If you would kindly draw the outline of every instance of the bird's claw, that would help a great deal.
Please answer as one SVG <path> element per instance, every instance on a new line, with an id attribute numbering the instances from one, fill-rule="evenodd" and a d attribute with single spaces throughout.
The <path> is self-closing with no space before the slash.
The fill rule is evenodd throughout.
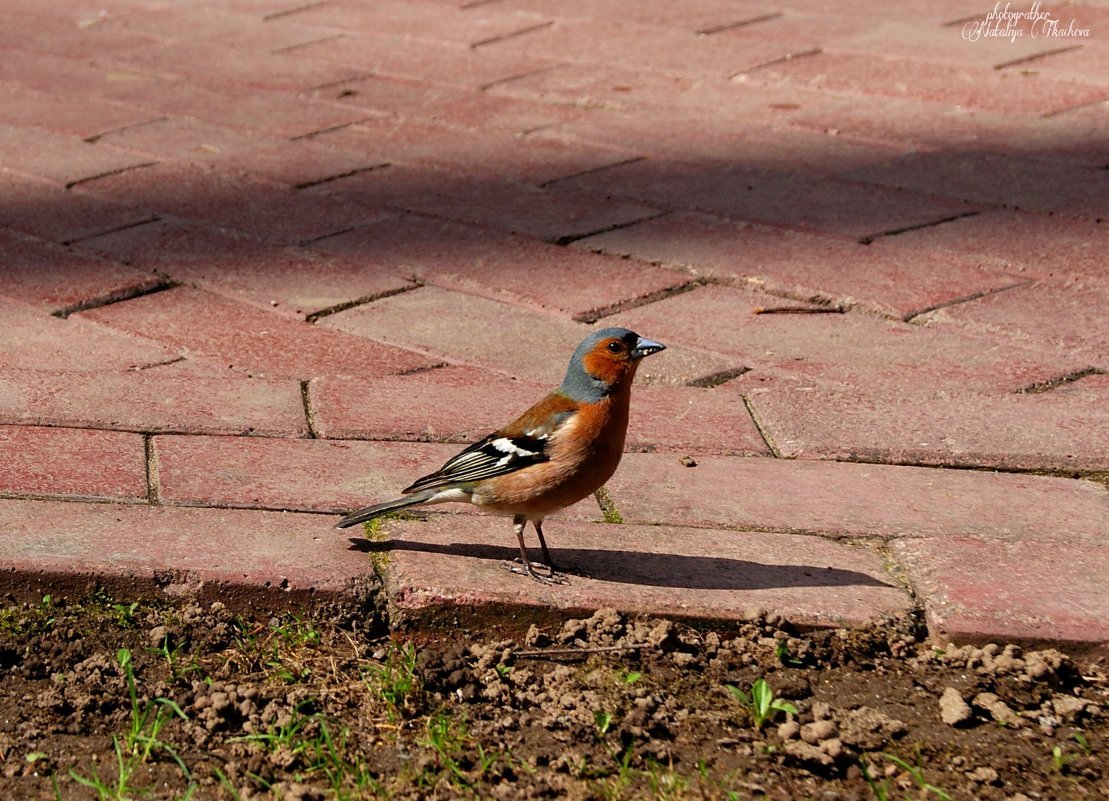
<path id="1" fill-rule="evenodd" d="M 569 580 L 566 575 L 555 570 L 550 566 L 542 563 L 529 562 L 525 564 L 520 558 L 516 558 L 512 563 L 505 563 L 505 567 L 515 574 L 528 576 L 535 580 L 545 584 L 568 584 Z"/>

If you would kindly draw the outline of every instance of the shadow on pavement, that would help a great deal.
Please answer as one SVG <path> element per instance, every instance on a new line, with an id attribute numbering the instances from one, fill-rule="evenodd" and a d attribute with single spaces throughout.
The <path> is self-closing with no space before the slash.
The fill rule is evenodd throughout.
<path id="1" fill-rule="evenodd" d="M 863 572 L 808 565 L 776 565 L 722 557 L 690 556 L 605 549 L 559 548 L 552 548 L 552 557 L 563 572 L 596 580 L 648 586 L 716 590 L 747 590 L 800 587 L 866 586 L 893 587 Z M 520 554 L 515 548 L 472 543 L 453 543 L 445 545 L 395 540 L 380 542 L 351 538 L 351 549 L 371 553 L 409 551 L 510 562 Z"/>

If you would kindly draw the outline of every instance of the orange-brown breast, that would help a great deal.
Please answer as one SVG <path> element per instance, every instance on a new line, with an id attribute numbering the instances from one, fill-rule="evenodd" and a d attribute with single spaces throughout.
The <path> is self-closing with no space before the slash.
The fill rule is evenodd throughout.
<path id="1" fill-rule="evenodd" d="M 622 456 L 628 420 L 631 381 L 618 383 L 611 395 L 598 402 L 583 406 L 570 422 L 552 438 L 550 445 L 551 461 L 530 466 L 514 473 L 498 477 L 477 493 L 481 505 L 498 511 L 542 515 L 573 504 L 593 493 L 607 481 L 616 470 Z"/>

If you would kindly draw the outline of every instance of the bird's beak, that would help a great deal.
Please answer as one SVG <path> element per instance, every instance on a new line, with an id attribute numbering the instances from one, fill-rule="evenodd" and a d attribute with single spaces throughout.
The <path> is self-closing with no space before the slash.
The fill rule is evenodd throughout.
<path id="1" fill-rule="evenodd" d="M 631 352 L 631 358 L 637 360 L 652 354 L 666 349 L 666 346 L 658 342 L 641 337 L 640 336 L 635 347 Z"/>

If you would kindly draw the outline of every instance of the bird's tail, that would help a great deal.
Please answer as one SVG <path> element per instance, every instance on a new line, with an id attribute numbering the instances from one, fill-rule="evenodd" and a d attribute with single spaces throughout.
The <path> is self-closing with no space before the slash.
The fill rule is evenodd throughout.
<path id="1" fill-rule="evenodd" d="M 341 529 L 371 520 L 389 512 L 422 504 L 429 500 L 432 496 L 436 494 L 437 490 L 426 490 L 405 497 L 363 508 L 352 513 L 341 519 L 335 527 Z"/>

